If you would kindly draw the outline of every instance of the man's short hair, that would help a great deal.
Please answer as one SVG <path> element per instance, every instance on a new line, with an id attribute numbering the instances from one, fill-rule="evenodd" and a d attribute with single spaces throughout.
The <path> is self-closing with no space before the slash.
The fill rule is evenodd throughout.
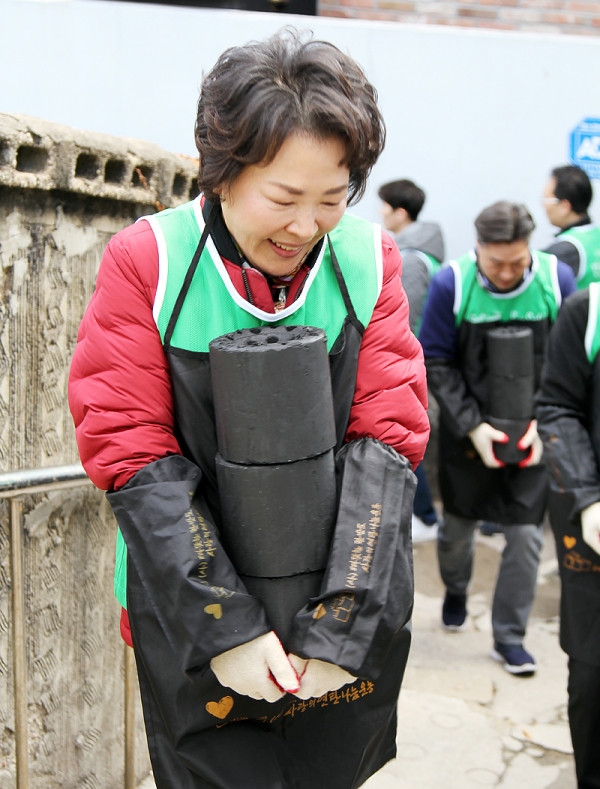
<path id="1" fill-rule="evenodd" d="M 381 186 L 378 193 L 380 199 L 391 206 L 395 211 L 398 207 L 406 210 L 411 220 L 416 221 L 425 201 L 425 192 L 413 182 L 407 179 L 402 179 L 386 183 Z"/>
<path id="2" fill-rule="evenodd" d="M 475 225 L 478 241 L 483 244 L 496 243 L 510 243 L 521 240 L 528 241 L 535 226 L 534 220 L 525 205 L 506 201 L 499 201 L 484 209 L 475 220 Z"/>
<path id="3" fill-rule="evenodd" d="M 553 169 L 551 175 L 555 180 L 556 183 L 554 191 L 555 197 L 561 200 L 567 200 L 571 205 L 572 210 L 578 214 L 585 214 L 592 200 L 593 193 L 591 182 L 587 174 L 581 168 L 574 165 L 567 165 L 559 167 Z"/>

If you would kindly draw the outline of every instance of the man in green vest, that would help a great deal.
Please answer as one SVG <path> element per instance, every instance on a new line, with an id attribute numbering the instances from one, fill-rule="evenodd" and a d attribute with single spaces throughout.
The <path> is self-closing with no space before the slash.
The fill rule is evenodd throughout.
<path id="1" fill-rule="evenodd" d="M 534 598 L 542 537 L 540 525 L 545 511 L 547 492 L 547 473 L 542 461 L 542 446 L 534 419 L 516 446 L 530 452 L 519 464 L 506 465 L 497 459 L 495 449 L 509 437 L 487 422 L 489 404 L 488 331 L 499 327 L 526 326 L 533 331 L 535 383 L 537 387 L 549 332 L 563 299 L 576 289 L 573 275 L 568 266 L 549 254 L 529 249 L 529 238 L 535 226 L 526 206 L 502 201 L 483 210 L 476 219 L 477 248 L 451 263 L 433 278 L 424 312 L 420 335 L 426 361 L 429 385 L 440 405 L 439 459 L 440 487 L 445 515 L 438 531 L 438 556 L 441 575 L 447 589 L 442 611 L 442 624 L 447 630 L 460 631 L 467 626 L 467 591 L 472 571 L 475 528 L 479 519 L 501 524 L 506 540 L 492 605 L 493 655 L 511 674 L 530 675 L 536 670 L 535 659 L 522 647 L 528 618 Z"/>
<path id="2" fill-rule="evenodd" d="M 556 542 L 562 590 L 561 601 L 560 645 L 569 657 L 568 703 L 569 721 L 574 751 L 578 789 L 596 789 L 600 784 L 600 610 L 600 283 L 592 283 L 589 288 L 581 291 L 568 300 L 551 335 L 538 400 L 538 419 L 551 470 L 549 511 Z"/>
<path id="3" fill-rule="evenodd" d="M 591 282 L 600 281 L 600 229 L 593 224 L 588 213 L 593 194 L 590 180 L 585 172 L 577 166 L 569 165 L 555 168 L 545 186 L 542 201 L 548 218 L 552 225 L 559 228 L 556 239 L 545 251 L 568 264 L 573 269 L 579 290 L 588 287 Z"/>

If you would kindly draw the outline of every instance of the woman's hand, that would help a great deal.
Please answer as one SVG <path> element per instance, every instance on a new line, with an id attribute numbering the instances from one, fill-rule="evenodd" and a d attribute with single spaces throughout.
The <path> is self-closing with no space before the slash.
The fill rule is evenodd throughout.
<path id="1" fill-rule="evenodd" d="M 543 451 L 543 444 L 541 439 L 538 434 L 537 427 L 537 420 L 532 420 L 526 432 L 517 444 L 517 449 L 524 450 L 530 448 L 530 454 L 517 465 L 521 468 L 537 465 L 541 462 Z"/>
<path id="2" fill-rule="evenodd" d="M 356 678 L 340 667 L 317 659 L 305 660 L 290 653 L 289 659 L 300 680 L 300 688 L 293 694 L 302 699 L 317 698 L 330 691 L 336 690 L 345 685 L 353 682 Z"/>
<path id="3" fill-rule="evenodd" d="M 488 422 L 481 422 L 478 426 L 471 430 L 468 435 L 486 467 L 491 468 L 500 468 L 505 466 L 505 462 L 499 461 L 494 452 L 493 443 L 505 443 L 509 440 L 507 435 L 503 432 L 494 428 Z"/>
<path id="4" fill-rule="evenodd" d="M 220 684 L 238 693 L 258 700 L 263 699 L 272 703 L 280 699 L 286 693 L 296 693 L 300 685 L 298 676 L 275 633 L 271 631 L 249 642 L 234 648 L 213 658 L 209 664 Z"/>

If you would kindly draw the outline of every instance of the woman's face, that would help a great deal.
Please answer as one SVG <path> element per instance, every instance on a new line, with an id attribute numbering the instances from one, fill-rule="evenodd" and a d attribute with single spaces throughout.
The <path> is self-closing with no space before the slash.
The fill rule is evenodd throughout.
<path id="1" fill-rule="evenodd" d="M 349 178 L 349 167 L 340 164 L 345 152 L 343 144 L 338 138 L 320 139 L 299 134 L 288 137 L 273 160 L 268 165 L 252 165 L 245 168 L 229 188 L 220 192 L 225 223 L 248 261 L 259 270 L 268 275 L 283 276 L 295 271 L 318 240 L 338 224 L 346 207 Z"/>

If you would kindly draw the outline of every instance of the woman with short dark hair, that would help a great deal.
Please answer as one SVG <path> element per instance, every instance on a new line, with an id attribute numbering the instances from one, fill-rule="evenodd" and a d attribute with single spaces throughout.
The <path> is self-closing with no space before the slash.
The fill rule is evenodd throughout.
<path id="1" fill-rule="evenodd" d="M 108 494 L 120 526 L 114 591 L 123 608 L 121 633 L 135 651 L 154 778 L 159 789 L 349 789 L 357 787 L 395 754 L 395 708 L 410 641 L 406 625 L 412 607 L 409 510 L 398 497 L 391 514 L 374 498 L 368 527 L 349 507 L 356 571 L 349 575 L 347 559 L 330 550 L 325 581 L 306 600 L 301 627 L 282 645 L 259 597 L 249 593 L 234 562 L 223 549 L 223 491 L 217 478 L 217 430 L 208 344 L 223 335 L 268 327 L 316 326 L 326 340 L 331 378 L 338 466 L 367 444 L 377 457 L 395 469 L 407 468 L 407 491 L 412 487 L 410 467 L 421 461 L 428 435 L 425 377 L 421 349 L 408 327 L 408 307 L 399 277 L 400 255 L 392 240 L 376 226 L 345 213 L 347 203 L 362 196 L 367 176 L 383 148 L 385 133 L 374 90 L 357 64 L 334 46 L 286 32 L 263 42 L 226 50 L 203 82 L 196 125 L 202 193 L 192 202 L 143 219 L 110 240 L 101 265 L 96 290 L 83 320 L 71 369 L 70 400 L 82 462 L 93 481 Z M 336 594 L 326 585 L 336 567 L 363 591 Z M 355 620 L 363 623 L 361 639 L 346 635 Z M 259 397 L 270 403 L 274 381 L 266 381 Z M 353 461 L 359 476 L 373 468 Z M 295 417 L 303 426 L 307 417 L 299 407 Z M 341 503 L 333 543 L 338 539 Z"/>

